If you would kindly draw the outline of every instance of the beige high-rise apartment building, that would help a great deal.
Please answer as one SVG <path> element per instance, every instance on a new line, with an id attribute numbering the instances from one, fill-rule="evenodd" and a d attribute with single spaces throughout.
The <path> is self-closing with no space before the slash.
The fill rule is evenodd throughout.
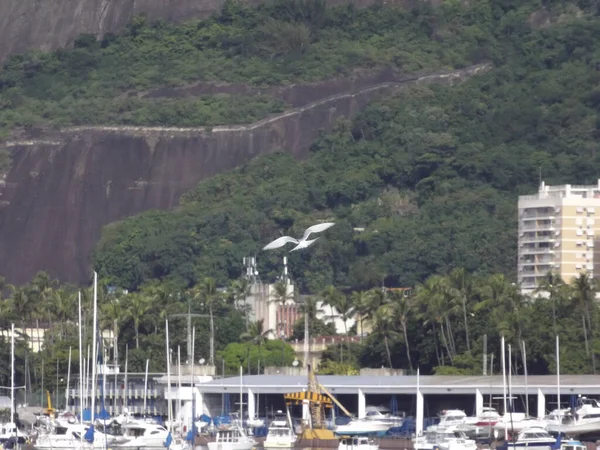
<path id="1" fill-rule="evenodd" d="M 542 182 L 536 195 L 519 196 L 518 205 L 518 281 L 524 294 L 533 292 L 543 277 L 550 271 L 560 274 L 565 282 L 569 282 L 581 273 L 586 272 L 592 277 L 600 277 L 600 246 L 597 241 L 600 236 L 600 178 L 597 185 L 569 185 L 549 186 Z"/>

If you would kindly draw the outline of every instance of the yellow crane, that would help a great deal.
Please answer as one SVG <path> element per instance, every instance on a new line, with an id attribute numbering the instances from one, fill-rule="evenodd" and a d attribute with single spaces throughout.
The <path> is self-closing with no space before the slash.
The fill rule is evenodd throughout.
<path id="1" fill-rule="evenodd" d="M 45 415 L 47 415 L 50 417 L 55 417 L 56 410 L 52 408 L 51 395 L 49 390 L 46 391 L 47 397 L 47 405 L 48 407 L 44 410 L 41 412 Z"/>
<path id="2" fill-rule="evenodd" d="M 310 365 L 307 365 L 308 373 L 308 387 L 307 391 L 297 392 L 285 394 L 286 406 L 303 404 L 308 401 L 310 412 L 310 424 L 304 424 L 302 433 L 299 439 L 337 439 L 332 431 L 327 429 L 325 421 L 325 410 L 333 408 L 333 404 L 337 405 L 343 413 L 352 418 L 351 413 L 323 386 L 319 383 Z"/>

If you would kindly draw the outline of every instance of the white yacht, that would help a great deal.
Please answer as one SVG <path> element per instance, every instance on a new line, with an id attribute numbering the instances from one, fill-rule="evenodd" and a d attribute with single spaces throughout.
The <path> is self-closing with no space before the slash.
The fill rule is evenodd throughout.
<path id="1" fill-rule="evenodd" d="M 287 416 L 280 411 L 278 411 L 276 417 L 270 422 L 268 433 L 263 445 L 266 448 L 291 448 L 295 445 L 297 438 L 293 428 Z"/>
<path id="2" fill-rule="evenodd" d="M 539 427 L 535 427 L 522 430 L 514 441 L 505 441 L 502 445 L 497 447 L 497 449 L 511 450 L 512 449 L 527 448 L 527 450 L 552 450 L 552 447 L 556 445 L 557 440 L 543 428 Z"/>
<path id="3" fill-rule="evenodd" d="M 382 407 L 367 406 L 365 417 L 359 418 L 354 418 L 344 425 L 337 425 L 334 430 L 334 433 L 339 436 L 377 435 L 382 437 L 391 427 L 398 427 L 402 425 L 404 420 L 403 417 L 390 414 L 388 410 Z"/>
<path id="4" fill-rule="evenodd" d="M 457 429 L 456 426 L 450 426 L 439 428 L 436 426 L 430 426 L 423 436 L 418 436 L 413 442 L 414 450 L 432 450 L 437 447 L 441 450 L 476 450 L 477 446 L 475 441 L 467 438 L 464 432 Z"/>
<path id="5" fill-rule="evenodd" d="M 568 439 L 568 440 L 561 442 L 561 450 L 587 450 L 587 446 L 581 442 L 580 441 Z"/>
<path id="6" fill-rule="evenodd" d="M 368 406 L 367 405 L 366 410 L 365 419 L 383 422 L 388 424 L 390 428 L 393 427 L 401 427 L 404 421 L 404 416 L 395 415 L 390 412 L 390 410 L 384 407 Z"/>
<path id="7" fill-rule="evenodd" d="M 511 435 L 529 428 L 545 428 L 547 424 L 545 420 L 538 419 L 527 416 L 525 413 L 513 413 L 506 413 L 494 426 L 494 437 L 497 439 L 504 439 L 505 428 Z"/>
<path id="8" fill-rule="evenodd" d="M 94 442 L 89 442 L 83 437 L 90 426 L 86 424 L 72 423 L 61 421 L 55 421 L 48 430 L 44 431 L 40 429 L 40 432 L 36 438 L 34 444 L 35 448 L 39 450 L 78 449 L 100 449 L 106 447 L 107 444 L 112 445 L 119 442 L 119 438 L 115 436 L 102 433 L 103 432 L 94 429 Z"/>
<path id="9" fill-rule="evenodd" d="M 379 450 L 379 446 L 370 438 L 363 436 L 355 436 L 357 437 L 342 438 L 339 443 L 338 450 Z"/>
<path id="10" fill-rule="evenodd" d="M 169 431 L 163 426 L 155 423 L 137 422 L 129 422 L 121 425 L 121 442 L 112 444 L 111 448 L 127 449 L 138 448 L 144 448 L 148 449 L 153 448 L 160 449 L 164 449 Z"/>
<path id="11" fill-rule="evenodd" d="M 600 434 L 600 404 L 595 400 L 584 397 L 578 398 L 578 407 L 574 410 L 567 410 L 555 411 L 548 417 L 546 429 L 552 433 L 563 433 L 572 437 L 577 437 L 589 434 Z"/>
<path id="12" fill-rule="evenodd" d="M 229 427 L 224 426 L 217 431 L 215 441 L 207 443 L 208 450 L 251 450 L 258 444 L 255 440 L 247 436 L 240 424 L 236 419 Z"/>
<path id="13" fill-rule="evenodd" d="M 28 439 L 28 435 L 27 435 L 20 430 L 15 423 L 10 422 L 8 423 L 4 423 L 0 425 L 0 442 L 5 442 L 11 438 L 16 438 L 17 442 L 23 444 Z"/>
<path id="14" fill-rule="evenodd" d="M 339 436 L 377 435 L 384 435 L 391 427 L 390 422 L 374 419 L 360 418 L 354 418 L 344 425 L 340 425 L 336 426 L 334 433 Z"/>

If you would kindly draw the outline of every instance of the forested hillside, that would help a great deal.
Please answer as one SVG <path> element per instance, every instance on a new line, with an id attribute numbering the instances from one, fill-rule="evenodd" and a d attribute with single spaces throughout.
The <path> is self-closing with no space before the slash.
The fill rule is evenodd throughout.
<path id="1" fill-rule="evenodd" d="M 600 36 L 600 19 L 590 16 L 574 22 L 531 31 L 524 22 L 517 30 L 500 21 L 492 44 L 486 46 L 497 68 L 489 74 L 454 87 L 419 86 L 370 107 L 354 119 L 341 122 L 335 132 L 315 141 L 310 159 L 299 163 L 284 153 L 261 158 L 244 167 L 204 182 L 182 199 L 182 208 L 172 213 L 153 212 L 107 227 L 96 254 L 96 266 L 116 284 L 133 289 L 148 279 L 176 278 L 193 285 L 201 276 L 214 276 L 221 284 L 240 275 L 242 256 L 256 254 L 263 244 L 282 233 L 297 235 L 312 222 L 327 219 L 338 223 L 312 250 L 290 255 L 290 267 L 303 292 L 314 292 L 331 283 L 349 290 L 380 285 L 411 286 L 434 274 L 459 266 L 481 274 L 502 273 L 513 279 L 516 265 L 516 195 L 536 190 L 541 174 L 547 183 L 593 183 L 598 177 L 600 162 L 598 158 L 600 54 L 596 41 Z M 280 269 L 280 255 L 259 253 L 258 260 L 262 275 L 273 278 Z M 469 16 L 457 10 L 455 16 L 466 22 Z"/>
<path id="2" fill-rule="evenodd" d="M 327 9 L 323 0 L 278 0 L 254 9 L 237 0 L 229 0 L 222 11 L 210 19 L 177 25 L 162 21 L 150 24 L 140 17 L 134 20 L 122 36 L 108 35 L 101 41 L 92 36 L 82 36 L 76 40 L 74 49 L 47 53 L 35 52 L 10 58 L 0 73 L 0 132 L 19 126 L 48 123 L 60 126 L 106 124 L 195 126 L 251 122 L 282 109 L 286 106 L 270 97 L 227 94 L 181 99 L 155 99 L 137 95 L 150 88 L 180 85 L 191 82 L 238 82 L 259 86 L 320 80 L 350 73 L 357 68 L 372 68 L 388 64 L 405 73 L 421 70 L 464 66 L 481 57 L 474 50 L 473 38 L 462 27 L 444 30 L 443 40 L 431 35 L 430 10 L 427 6 L 412 13 L 396 8 L 374 8 L 359 10 L 349 7 Z"/>
<path id="3" fill-rule="evenodd" d="M 550 300 L 531 303 L 514 286 L 516 263 L 516 202 L 518 194 L 535 192 L 541 176 L 547 183 L 595 183 L 600 171 L 598 144 L 600 136 L 600 21 L 596 3 L 582 0 L 576 3 L 498 0 L 464 3 L 449 1 L 434 9 L 424 4 L 409 12 L 381 6 L 359 11 L 351 7 L 324 10 L 318 1 L 283 1 L 253 10 L 232 1 L 212 20 L 176 26 L 135 21 L 123 37 L 110 36 L 100 43 L 83 36 L 74 50 L 14 57 L 0 75 L 0 119 L 3 128 L 42 123 L 61 125 L 83 123 L 190 125 L 248 121 L 287 107 L 269 97 L 150 99 L 142 91 L 160 86 L 213 81 L 243 82 L 260 85 L 302 82 L 384 65 L 407 72 L 459 67 L 491 60 L 493 71 L 455 86 L 417 85 L 373 104 L 316 140 L 306 161 L 295 161 L 284 149 L 199 184 L 181 199 L 181 206 L 172 212 L 149 212 L 106 227 L 93 261 L 102 279 L 103 328 L 117 327 L 123 342 L 135 347 L 136 367 L 146 358 L 162 359 L 162 319 L 191 305 L 196 312 L 218 316 L 217 352 L 230 373 L 242 362 L 249 372 L 261 370 L 261 357 L 277 364 L 274 346 L 264 348 L 262 323 L 249 323 L 243 299 L 248 288 L 241 279 L 243 257 L 256 254 L 262 279 L 272 282 L 281 272 L 283 251 L 260 252 L 262 245 L 282 234 L 300 235 L 305 227 L 319 221 L 337 222 L 310 250 L 289 254 L 290 273 L 301 293 L 320 298 L 349 314 L 358 310 L 375 329 L 362 343 L 330 350 L 322 372 L 354 371 L 356 365 L 422 368 L 424 373 L 478 373 L 484 333 L 490 337 L 489 351 L 497 353 L 501 333 L 517 348 L 527 340 L 532 374 L 553 370 L 553 334 L 562 335 L 565 373 L 595 372 L 599 310 L 593 300 L 596 287 L 584 276 L 570 287 L 555 279 Z M 76 339 L 73 330 L 59 325 L 73 319 L 74 288 L 59 285 L 42 274 L 25 287 L 12 287 L 1 327 L 18 318 L 49 317 L 61 339 L 49 340 L 40 359 L 64 359 L 66 341 Z M 315 330 L 329 332 L 307 300 L 303 306 Z M 382 287 L 415 286 L 414 296 L 402 298 Z M 201 355 L 207 355 L 207 321 L 202 320 Z M 281 364 L 290 364 L 289 348 L 282 346 Z M 128 295 L 107 289 L 109 285 L 130 290 Z M 182 344 L 184 336 L 178 331 L 173 342 Z"/>

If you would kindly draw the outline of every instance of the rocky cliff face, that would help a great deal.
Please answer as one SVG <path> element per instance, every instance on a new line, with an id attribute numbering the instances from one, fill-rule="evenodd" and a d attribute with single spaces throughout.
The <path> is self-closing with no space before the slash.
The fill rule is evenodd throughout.
<path id="1" fill-rule="evenodd" d="M 38 49 L 46 51 L 70 45 L 78 35 L 85 33 L 100 36 L 110 32 L 115 33 L 122 31 L 135 15 L 145 15 L 150 20 L 164 19 L 170 21 L 179 21 L 205 17 L 220 9 L 225 0 L 0 0 L 0 62 L 6 59 L 7 55 L 21 53 L 29 49 Z M 396 4 L 408 7 L 423 0 L 353 0 L 354 4 L 361 7 L 377 3 L 391 5 Z M 347 3 L 349 0 L 326 0 L 331 4 Z M 258 0 L 244 0 L 250 3 L 258 3 Z"/>
<path id="2" fill-rule="evenodd" d="M 60 130 L 31 130 L 19 133 L 0 146 L 12 151 L 13 166 L 4 182 L 0 182 L 0 272 L 13 283 L 25 283 L 37 270 L 46 270 L 63 281 L 80 282 L 89 280 L 91 252 L 99 237 L 103 225 L 151 209 L 167 209 L 175 207 L 180 196 L 203 179 L 241 164 L 258 155 L 284 149 L 299 158 L 306 157 L 310 145 L 321 129 L 329 130 L 339 117 L 350 116 L 376 98 L 413 83 L 454 82 L 489 69 L 489 65 L 485 64 L 454 72 L 417 77 L 399 77 L 388 71 L 347 80 L 275 89 L 270 93 L 286 99 L 297 108 L 250 125 L 212 128 L 79 127 Z M 162 92 L 163 95 L 190 95 L 189 88 L 174 92 Z"/>

